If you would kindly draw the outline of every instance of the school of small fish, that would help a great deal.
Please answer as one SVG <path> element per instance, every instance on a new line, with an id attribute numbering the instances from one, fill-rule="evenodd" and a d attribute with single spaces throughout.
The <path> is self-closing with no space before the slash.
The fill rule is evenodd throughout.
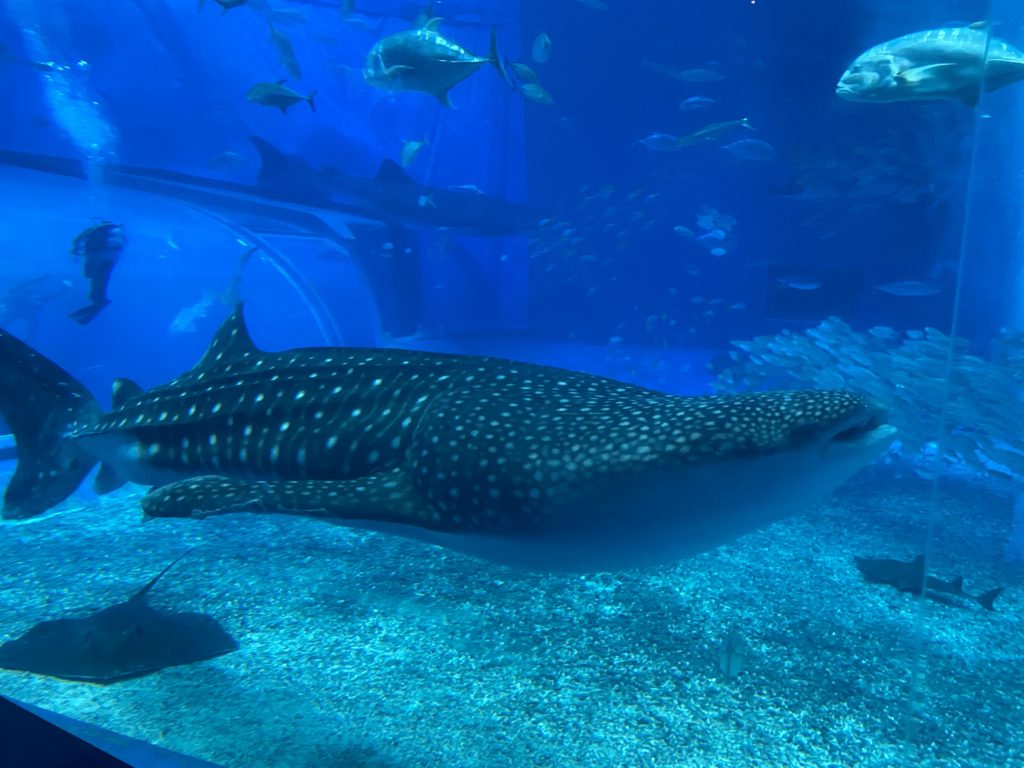
<path id="1" fill-rule="evenodd" d="M 785 331 L 777 335 L 732 342 L 734 348 L 726 362 L 716 366 L 715 390 L 724 394 L 773 388 L 842 388 L 873 397 L 888 409 L 890 422 L 899 428 L 899 454 L 919 467 L 921 475 L 936 471 L 940 466 L 963 466 L 980 473 L 1017 479 L 1024 477 L 1024 436 L 1018 426 L 1024 421 L 1024 404 L 1019 396 L 1020 382 L 1024 377 L 1024 333 L 1004 330 L 994 341 L 988 357 L 968 353 L 969 341 L 929 328 L 901 332 L 881 325 L 860 333 L 834 316 L 803 332 Z"/>

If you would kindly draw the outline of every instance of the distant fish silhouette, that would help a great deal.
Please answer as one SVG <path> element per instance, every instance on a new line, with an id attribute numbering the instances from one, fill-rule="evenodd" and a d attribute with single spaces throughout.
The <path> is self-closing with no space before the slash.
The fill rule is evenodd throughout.
<path id="1" fill-rule="evenodd" d="M 734 626 L 729 631 L 719 648 L 719 669 L 727 679 L 735 679 L 742 671 L 745 664 L 748 648 L 747 642 Z"/>
<path id="2" fill-rule="evenodd" d="M 107 684 L 134 677 L 143 676 L 167 667 L 195 663 L 237 650 L 238 644 L 212 617 L 199 613 L 167 613 L 155 610 L 148 605 L 148 594 L 156 582 L 179 560 L 175 560 L 126 601 L 104 609 L 83 618 L 50 620 L 36 624 L 23 635 L 0 646 L 0 667 L 71 680 Z"/>
<path id="3" fill-rule="evenodd" d="M 903 592 L 908 592 L 919 595 L 925 587 L 925 564 L 923 555 L 918 555 L 914 560 L 907 562 L 890 559 L 870 559 L 854 557 L 856 565 L 869 583 L 879 583 L 891 585 Z M 965 598 L 977 602 L 987 610 L 993 610 L 994 601 L 1004 589 L 999 587 L 979 595 L 971 595 L 963 591 L 963 577 L 959 576 L 947 582 L 932 576 L 927 576 L 926 596 L 940 601 L 949 602 L 945 595 Z"/>

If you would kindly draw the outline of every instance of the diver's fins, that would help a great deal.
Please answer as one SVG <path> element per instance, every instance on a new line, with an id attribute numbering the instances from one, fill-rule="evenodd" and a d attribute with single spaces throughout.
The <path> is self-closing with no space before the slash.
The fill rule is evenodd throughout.
<path id="1" fill-rule="evenodd" d="M 109 299 L 104 300 L 104 301 L 87 305 L 69 313 L 68 317 L 83 325 L 87 324 L 97 317 L 103 309 L 111 303 Z"/>

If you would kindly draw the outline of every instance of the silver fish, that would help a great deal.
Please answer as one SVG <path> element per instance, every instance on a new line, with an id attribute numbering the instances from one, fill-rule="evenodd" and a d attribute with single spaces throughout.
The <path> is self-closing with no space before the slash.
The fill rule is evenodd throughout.
<path id="1" fill-rule="evenodd" d="M 485 57 L 477 56 L 440 35 L 437 31 L 441 19 L 432 19 L 421 28 L 404 31 L 385 37 L 374 45 L 367 56 L 363 70 L 363 78 L 368 83 L 383 90 L 421 92 L 432 95 L 446 107 L 451 107 L 449 92 L 453 87 L 473 74 L 485 63 L 491 63 L 507 83 L 513 85 L 497 50 L 495 27 L 491 31 L 489 55 Z"/>
<path id="2" fill-rule="evenodd" d="M 531 53 L 534 61 L 538 63 L 545 63 L 549 60 L 551 52 L 552 44 L 551 38 L 545 32 L 541 32 L 537 36 L 533 44 Z"/>

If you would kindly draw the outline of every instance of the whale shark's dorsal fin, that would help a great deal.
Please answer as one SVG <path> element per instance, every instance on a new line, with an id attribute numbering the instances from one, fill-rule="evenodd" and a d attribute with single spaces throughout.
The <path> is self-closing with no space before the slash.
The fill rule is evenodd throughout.
<path id="1" fill-rule="evenodd" d="M 416 185 L 415 180 L 410 176 L 396 163 L 390 159 L 386 159 L 381 162 L 375 178 L 377 181 L 395 184 L 403 184 Z"/>
<path id="2" fill-rule="evenodd" d="M 239 303 L 218 330 L 202 358 L 193 369 L 193 372 L 201 371 L 214 366 L 241 359 L 259 351 L 252 340 L 245 323 L 243 309 L 243 305 Z"/>
<path id="3" fill-rule="evenodd" d="M 112 402 L 112 407 L 115 409 L 122 407 L 125 403 L 133 398 L 143 394 L 143 390 L 141 386 L 132 380 L 125 378 L 116 378 L 113 383 L 111 396 Z"/>

